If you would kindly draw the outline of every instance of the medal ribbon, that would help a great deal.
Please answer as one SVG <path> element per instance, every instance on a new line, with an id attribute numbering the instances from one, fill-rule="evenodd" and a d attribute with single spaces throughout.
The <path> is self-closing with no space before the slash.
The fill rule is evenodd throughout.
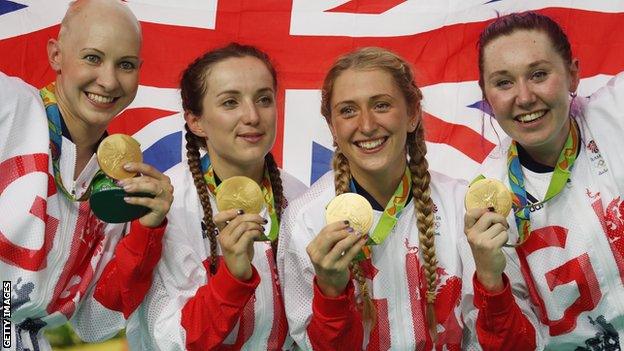
<path id="1" fill-rule="evenodd" d="M 579 132 L 575 121 L 571 118 L 571 125 L 569 133 L 563 148 L 560 154 L 548 187 L 544 200 L 535 204 L 529 205 L 528 202 L 524 179 L 518 154 L 517 143 L 513 141 L 509 148 L 507 157 L 508 163 L 508 172 L 509 182 L 512 192 L 512 204 L 519 237 L 516 246 L 521 244 L 527 240 L 531 232 L 530 219 L 530 211 L 529 207 L 545 203 L 560 193 L 569 179 L 571 170 L 578 155 L 578 148 L 580 140 Z"/>
<path id="2" fill-rule="evenodd" d="M 365 258 L 370 258 L 371 251 L 369 245 L 377 245 L 382 243 L 388 236 L 396 225 L 399 216 L 405 206 L 411 190 L 411 173 L 408 167 L 406 167 L 404 174 L 393 195 L 389 202 L 387 204 L 381 217 L 370 236 L 366 246 L 363 247 L 362 252 Z M 351 180 L 350 188 L 352 192 L 356 192 L 353 180 Z M 363 259 L 360 254 L 356 259 Z"/>
<path id="3" fill-rule="evenodd" d="M 55 94 L 55 83 L 51 83 L 39 91 L 44 104 L 46 113 L 48 120 L 48 124 L 50 143 L 49 148 L 52 159 L 53 171 L 55 183 L 64 196 L 71 201 L 84 201 L 88 199 L 90 195 L 92 182 L 89 186 L 87 191 L 78 199 L 64 187 L 61 175 L 59 163 L 61 152 L 62 139 L 61 114 L 57 102 Z"/>
<path id="4" fill-rule="evenodd" d="M 267 208 L 267 211 L 271 219 L 271 226 L 270 231 L 267 237 L 270 241 L 274 241 L 278 238 L 279 223 L 275 207 L 275 202 L 268 170 L 265 166 L 264 175 L 260 185 L 264 196 L 264 200 Z M 203 175 L 209 190 L 214 195 L 216 195 L 216 188 L 217 188 L 214 171 L 209 158 L 207 154 L 201 158 L 201 167 Z"/>

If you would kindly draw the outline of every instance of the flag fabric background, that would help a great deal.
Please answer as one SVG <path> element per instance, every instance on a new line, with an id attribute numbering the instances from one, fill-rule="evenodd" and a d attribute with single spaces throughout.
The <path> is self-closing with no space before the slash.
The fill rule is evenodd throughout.
<path id="1" fill-rule="evenodd" d="M 362 46 L 381 46 L 400 54 L 414 66 L 418 84 L 423 90 L 428 159 L 432 169 L 457 178 L 471 179 L 489 152 L 504 135 L 481 102 L 482 95 L 477 83 L 478 76 L 476 39 L 488 21 L 500 14 L 529 10 L 534 10 L 550 16 L 560 23 L 571 39 L 574 55 L 580 59 L 582 81 L 578 95 L 587 96 L 624 68 L 624 0 L 304 0 L 126 0 L 142 24 L 144 43 L 140 87 L 135 101 L 111 123 L 109 133 L 123 132 L 134 136 L 141 144 L 145 160 L 163 171 L 184 160 L 181 104 L 177 88 L 180 73 L 190 61 L 204 52 L 232 41 L 254 45 L 269 53 L 278 69 L 278 137 L 273 151 L 279 164 L 286 170 L 308 184 L 328 170 L 332 152 L 331 136 L 319 111 L 321 85 L 325 72 L 338 55 Z M 65 0 L 0 0 L 0 70 L 40 88 L 55 79 L 46 59 L 46 42 L 57 35 L 60 22 L 69 2 Z"/>

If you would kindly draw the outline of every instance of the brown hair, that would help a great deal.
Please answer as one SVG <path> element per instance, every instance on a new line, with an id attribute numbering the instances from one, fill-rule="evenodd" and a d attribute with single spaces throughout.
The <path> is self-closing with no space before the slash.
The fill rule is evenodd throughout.
<path id="1" fill-rule="evenodd" d="M 413 71 L 408 63 L 392 52 L 379 48 L 370 47 L 358 50 L 341 57 L 337 60 L 328 72 L 323 83 L 322 93 L 321 112 L 329 125 L 331 121 L 331 99 L 334 84 L 339 75 L 348 69 L 363 70 L 382 70 L 390 74 L 405 98 L 409 114 L 417 114 L 419 123 L 415 131 L 407 134 L 406 147 L 409 158 L 408 166 L 412 175 L 412 192 L 419 235 L 419 244 L 424 260 L 424 271 L 427 282 L 427 316 L 428 326 L 434 337 L 436 324 L 434 306 L 437 281 L 436 277 L 437 261 L 435 250 L 433 203 L 430 196 L 430 177 L 427 160 L 425 159 L 426 149 L 421 107 L 422 93 L 415 83 Z M 375 323 L 376 317 L 375 308 L 368 291 L 368 287 L 359 263 L 352 263 L 352 272 L 360 290 L 360 307 L 364 320 Z M 349 186 L 351 175 L 349 165 L 349 161 L 340 150 L 336 149 L 334 154 L 333 165 L 335 176 L 335 186 L 337 195 L 350 191 Z"/>
<path id="2" fill-rule="evenodd" d="M 568 66 L 572 63 L 572 57 L 571 46 L 567 36 L 560 26 L 553 20 L 547 16 L 532 12 L 524 12 L 522 13 L 514 13 L 497 18 L 484 29 L 480 35 L 477 46 L 478 46 L 479 84 L 484 93 L 484 82 L 483 78 L 484 68 L 484 49 L 487 44 L 496 39 L 502 36 L 509 35 L 518 30 L 533 30 L 540 31 L 546 34 L 550 40 L 555 50 L 561 57 Z"/>
<path id="3" fill-rule="evenodd" d="M 188 66 L 183 73 L 180 85 L 183 108 L 185 112 L 199 116 L 203 113 L 202 102 L 208 89 L 207 78 L 211 68 L 216 64 L 224 60 L 231 58 L 254 57 L 263 62 L 273 77 L 274 87 L 277 83 L 276 71 L 267 54 L 252 46 L 243 45 L 236 43 L 232 43 L 224 47 L 210 51 L 199 57 Z M 213 275 L 216 271 L 217 257 L 217 244 L 216 237 L 218 231 L 213 220 L 213 215 L 208 188 L 202 173 L 199 149 L 207 150 L 206 140 L 192 133 L 186 124 L 185 126 L 185 134 L 188 164 L 193 177 L 194 182 L 204 213 L 202 221 L 203 236 L 208 238 L 210 243 L 210 271 Z M 269 173 L 275 204 L 275 210 L 279 221 L 285 204 L 283 193 L 283 189 L 279 170 L 272 154 L 270 152 L 265 155 L 265 166 Z M 277 240 L 271 243 L 273 255 L 277 252 Z"/>

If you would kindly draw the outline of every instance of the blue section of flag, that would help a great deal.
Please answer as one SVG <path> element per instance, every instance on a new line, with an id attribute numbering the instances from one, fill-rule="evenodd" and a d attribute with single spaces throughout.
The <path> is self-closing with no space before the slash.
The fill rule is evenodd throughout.
<path id="1" fill-rule="evenodd" d="M 311 180 L 309 184 L 312 184 L 328 171 L 331 169 L 330 165 L 333 155 L 333 151 L 313 141 L 312 146 Z"/>
<path id="2" fill-rule="evenodd" d="M 16 11 L 21 9 L 27 7 L 27 5 L 25 5 L 5 0 L 0 0 L 0 15 L 3 15 L 7 13 Z"/>
<path id="3" fill-rule="evenodd" d="M 166 136 L 157 141 L 143 152 L 143 156 L 144 162 L 153 166 L 162 172 L 164 172 L 175 165 L 181 162 L 182 131 L 179 131 Z"/>
<path id="4" fill-rule="evenodd" d="M 484 100 L 480 100 L 468 106 L 467 107 L 478 109 L 492 117 L 493 117 L 493 112 L 490 105 Z"/>

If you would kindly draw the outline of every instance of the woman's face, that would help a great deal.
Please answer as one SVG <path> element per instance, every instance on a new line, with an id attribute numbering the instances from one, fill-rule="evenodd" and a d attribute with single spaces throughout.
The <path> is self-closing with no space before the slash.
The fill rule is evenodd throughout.
<path id="1" fill-rule="evenodd" d="M 195 135 L 205 138 L 212 164 L 224 163 L 235 168 L 245 168 L 264 163 L 264 157 L 271 149 L 275 140 L 277 110 L 276 109 L 274 80 L 266 65 L 259 59 L 252 57 L 229 58 L 215 64 L 208 71 L 206 77 L 207 89 L 202 102 L 202 116 L 186 115 L 187 122 Z"/>
<path id="2" fill-rule="evenodd" d="M 569 117 L 570 93 L 576 91 L 579 81 L 577 60 L 568 65 L 561 56 L 553 47 L 550 39 L 544 32 L 535 30 L 516 30 L 512 34 L 500 36 L 486 45 L 483 50 L 483 75 L 485 96 L 492 108 L 497 120 L 506 133 L 519 143 L 538 161 L 538 155 L 558 155 L 567 137 L 569 130 Z"/>
<path id="3" fill-rule="evenodd" d="M 330 128 L 336 143 L 349 161 L 351 171 L 356 177 L 360 173 L 368 173 L 383 175 L 389 171 L 399 169 L 404 170 L 406 159 L 406 141 L 407 133 L 415 130 L 417 119 L 415 115 L 409 113 L 404 96 L 389 73 L 381 69 L 367 70 L 348 69 L 340 74 L 335 80 L 331 100 L 331 119 Z"/>

